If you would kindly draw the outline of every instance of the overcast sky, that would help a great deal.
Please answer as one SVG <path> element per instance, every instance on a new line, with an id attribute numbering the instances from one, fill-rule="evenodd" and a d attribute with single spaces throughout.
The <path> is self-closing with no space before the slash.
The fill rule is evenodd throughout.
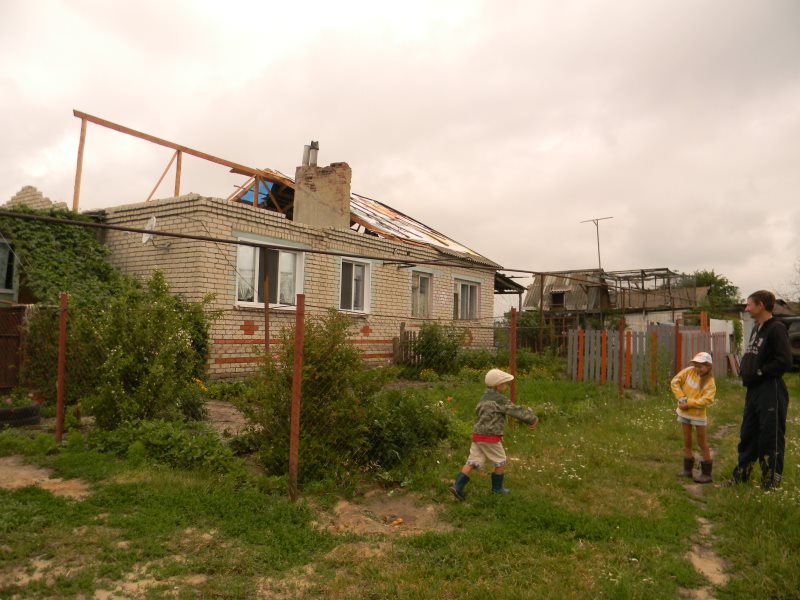
<path id="1" fill-rule="evenodd" d="M 589 268 L 597 266 L 595 227 L 584 219 L 614 216 L 600 224 L 602 266 L 608 270 L 666 267 L 686 272 L 710 268 L 729 277 L 745 294 L 759 288 L 790 290 L 800 252 L 800 6 L 796 0 L 601 0 L 338 2 L 83 1 L 1 0 L 0 5 L 0 202 L 26 185 L 35 185 L 53 200 L 71 203 L 80 125 L 73 108 L 253 167 L 272 167 L 293 176 L 306 142 L 320 140 L 320 165 L 344 160 L 353 168 L 353 191 L 389 204 L 505 266 L 536 270 Z M 145 200 L 171 156 L 171 151 L 92 125 L 88 128 L 80 209 L 97 208 Z M 226 197 L 243 178 L 188 156 L 184 159 L 182 191 Z M 169 196 L 172 184 L 168 176 L 156 196 Z"/>

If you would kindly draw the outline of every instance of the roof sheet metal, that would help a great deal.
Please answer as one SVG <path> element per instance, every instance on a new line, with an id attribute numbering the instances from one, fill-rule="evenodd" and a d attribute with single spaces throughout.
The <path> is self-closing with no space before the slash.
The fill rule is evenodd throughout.
<path id="1" fill-rule="evenodd" d="M 371 229 L 385 234 L 390 237 L 434 246 L 460 257 L 467 258 L 480 263 L 492 266 L 500 266 L 451 238 L 380 202 L 367 197 L 356 194 L 351 194 L 351 213 Z"/>
<path id="2" fill-rule="evenodd" d="M 495 268 L 502 268 L 498 264 L 437 231 L 379 201 L 351 192 L 350 210 L 353 217 L 363 225 L 375 233 L 390 238 L 433 246 L 444 254 L 458 258 L 465 259 Z M 295 181 L 282 173 L 269 169 L 261 170 L 270 177 L 264 177 L 267 181 L 280 183 L 294 190 Z M 244 188 L 234 198 L 250 204 L 253 202 L 252 188 Z M 266 203 L 266 188 L 263 181 L 259 191 L 264 195 L 264 203 Z M 262 204 L 261 196 L 258 203 Z M 232 169 L 236 173 L 243 173 Z"/>

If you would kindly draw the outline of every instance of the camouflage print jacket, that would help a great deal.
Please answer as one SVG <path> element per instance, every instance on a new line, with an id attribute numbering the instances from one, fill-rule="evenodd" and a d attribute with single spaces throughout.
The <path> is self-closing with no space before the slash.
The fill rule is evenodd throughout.
<path id="1" fill-rule="evenodd" d="M 476 421 L 472 434 L 481 435 L 503 436 L 506 415 L 529 424 L 536 422 L 537 418 L 531 409 L 512 404 L 507 397 L 492 389 L 487 389 L 476 408 Z"/>

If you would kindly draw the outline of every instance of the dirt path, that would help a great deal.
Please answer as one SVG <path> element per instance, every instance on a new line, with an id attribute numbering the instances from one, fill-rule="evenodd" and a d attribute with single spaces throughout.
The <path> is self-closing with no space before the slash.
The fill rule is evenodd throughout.
<path id="1" fill-rule="evenodd" d="M 697 516 L 698 531 L 692 539 L 692 546 L 685 556 L 697 572 L 705 578 L 710 584 L 696 589 L 680 589 L 681 596 L 697 600 L 714 600 L 713 588 L 720 588 L 726 586 L 729 580 L 726 563 L 713 551 L 713 544 L 716 539 L 712 531 L 712 523 L 704 517 Z M 702 504 L 699 500 L 703 495 L 707 484 L 687 483 L 683 486 L 694 499 L 694 503 L 702 510 Z"/>
<path id="2" fill-rule="evenodd" d="M 207 422 L 218 432 L 223 435 L 232 436 L 236 436 L 243 432 L 248 424 L 246 419 L 231 403 L 214 400 L 208 400 L 206 404 L 208 415 Z"/>
<path id="3" fill-rule="evenodd" d="M 71 479 L 51 478 L 52 472 L 24 462 L 22 456 L 9 456 L 0 458 L 0 488 L 11 490 L 33 486 L 37 486 L 50 492 L 55 495 L 77 500 L 85 498 L 90 492 L 89 485 L 81 480 Z"/>
<path id="4" fill-rule="evenodd" d="M 449 524 L 439 521 L 437 507 L 433 505 L 420 505 L 417 496 L 392 490 L 376 489 L 366 493 L 358 502 L 342 500 L 337 503 L 331 512 L 321 514 L 316 524 L 318 528 L 334 533 L 362 535 L 378 534 L 403 536 L 418 535 L 427 531 L 449 531 L 453 529 Z"/>

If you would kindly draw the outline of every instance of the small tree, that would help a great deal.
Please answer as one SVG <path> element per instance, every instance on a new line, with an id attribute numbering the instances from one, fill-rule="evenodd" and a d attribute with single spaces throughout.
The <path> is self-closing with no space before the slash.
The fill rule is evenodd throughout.
<path id="1" fill-rule="evenodd" d="M 703 270 L 695 271 L 693 275 L 695 287 L 709 287 L 708 293 L 703 304 L 708 308 L 716 310 L 724 309 L 728 309 L 738 303 L 739 299 L 739 289 L 723 275 L 718 274 L 712 269 L 711 271 Z"/>
<path id="2" fill-rule="evenodd" d="M 203 403 L 195 379 L 202 379 L 208 352 L 208 318 L 205 309 L 208 300 L 190 305 L 171 294 L 162 273 L 156 271 L 143 288 L 128 281 L 101 304 L 82 304 L 70 309 L 67 345 L 67 404 L 85 399 L 85 405 L 95 416 L 99 427 L 111 429 L 122 423 L 143 419 L 201 418 L 203 414 Z M 58 343 L 57 310 L 40 306 L 31 316 L 26 324 L 25 343 L 26 357 L 21 374 L 23 384 L 36 390 L 47 399 L 54 401 Z"/>

